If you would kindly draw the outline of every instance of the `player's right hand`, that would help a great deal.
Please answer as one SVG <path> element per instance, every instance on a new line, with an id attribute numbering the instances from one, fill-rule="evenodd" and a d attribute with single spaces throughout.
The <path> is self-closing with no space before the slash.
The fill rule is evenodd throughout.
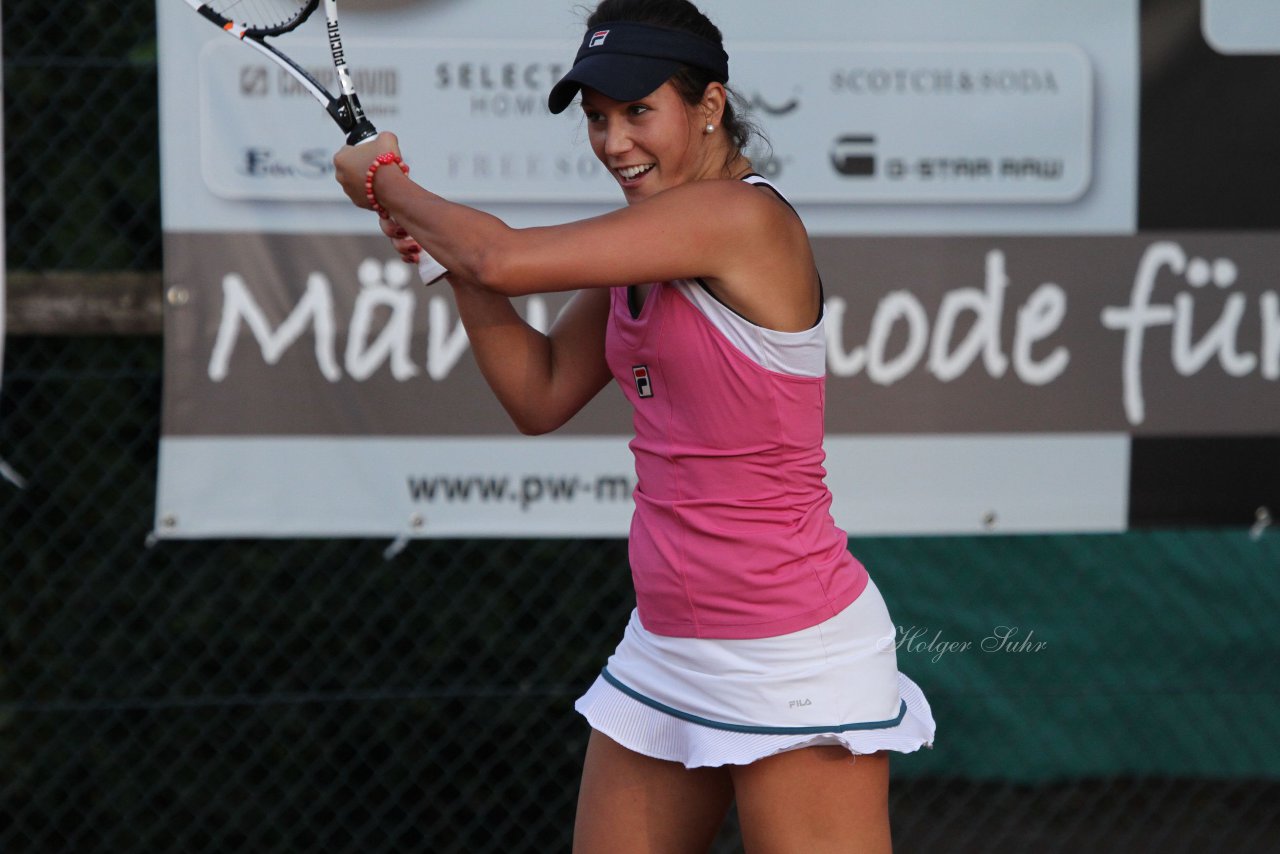
<path id="1" fill-rule="evenodd" d="M 371 207 L 365 184 L 369 170 L 378 155 L 388 152 L 400 155 L 400 151 L 397 138 L 394 133 L 384 131 L 372 140 L 356 146 L 344 145 L 334 156 L 335 178 L 353 203 L 357 206 L 367 209 Z"/>

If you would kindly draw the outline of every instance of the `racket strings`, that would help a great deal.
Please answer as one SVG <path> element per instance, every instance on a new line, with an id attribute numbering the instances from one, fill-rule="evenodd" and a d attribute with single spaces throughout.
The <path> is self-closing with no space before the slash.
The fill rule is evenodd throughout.
<path id="1" fill-rule="evenodd" d="M 316 0 L 206 0 L 206 5 L 219 15 L 258 30 L 277 30 L 290 27 L 305 19 L 316 4 Z"/>

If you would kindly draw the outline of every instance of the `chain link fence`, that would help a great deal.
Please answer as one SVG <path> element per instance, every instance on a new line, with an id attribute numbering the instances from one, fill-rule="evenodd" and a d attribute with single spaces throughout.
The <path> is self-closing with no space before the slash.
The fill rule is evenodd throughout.
<path id="1" fill-rule="evenodd" d="M 0 452 L 25 485 L 0 480 L 0 852 L 539 852 L 568 850 L 586 728 L 571 706 L 612 651 L 632 604 L 624 542 L 572 540 L 416 541 L 388 558 L 387 543 L 349 540 L 151 541 L 163 359 L 159 338 L 66 336 L 9 338 L 0 397 Z M 863 539 L 852 547 L 871 569 L 900 628 L 899 663 L 927 692 L 940 727 L 935 749 L 895 760 L 891 809 L 897 850 L 905 852 L 1264 852 L 1280 838 L 1280 640 L 1280 537 L 1274 531 L 1190 530 L 1099 536 Z M 152 4 L 61 1 L 4 8 L 7 257 L 12 270 L 158 270 L 160 263 Z M 983 648 L 1001 627 L 1017 627 L 1027 647 Z M 714 850 L 740 851 L 732 814 Z"/>
<path id="2" fill-rule="evenodd" d="M 5 5 L 3 33 L 5 106 L 5 150 L 7 266 L 21 270 L 78 270 L 159 269 L 161 263 L 157 84 L 154 3 L 137 0 L 39 3 L 25 0 Z"/>

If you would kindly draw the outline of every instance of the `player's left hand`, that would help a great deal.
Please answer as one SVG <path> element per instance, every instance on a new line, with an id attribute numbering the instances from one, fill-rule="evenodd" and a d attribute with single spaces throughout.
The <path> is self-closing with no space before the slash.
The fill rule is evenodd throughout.
<path id="1" fill-rule="evenodd" d="M 334 155 L 335 177 L 348 197 L 357 207 L 371 209 L 365 183 L 369 168 L 377 156 L 385 152 L 392 152 L 400 157 L 400 150 L 397 137 L 391 132 L 381 132 L 373 139 L 357 146 L 345 145 Z"/>
<path id="2" fill-rule="evenodd" d="M 405 263 L 416 266 L 420 260 L 421 247 L 413 237 L 392 218 L 379 219 L 381 230 L 391 241 L 395 249 Z"/>

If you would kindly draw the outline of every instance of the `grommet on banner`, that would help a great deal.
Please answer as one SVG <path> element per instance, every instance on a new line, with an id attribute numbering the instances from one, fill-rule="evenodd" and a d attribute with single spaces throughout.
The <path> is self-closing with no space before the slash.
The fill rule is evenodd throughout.
<path id="1" fill-rule="evenodd" d="M 178 527 L 178 520 L 176 516 L 172 514 L 166 514 L 159 519 L 159 528 L 170 532 Z M 160 541 L 160 533 L 154 529 L 147 535 L 143 545 L 148 549 L 154 548 Z"/>

